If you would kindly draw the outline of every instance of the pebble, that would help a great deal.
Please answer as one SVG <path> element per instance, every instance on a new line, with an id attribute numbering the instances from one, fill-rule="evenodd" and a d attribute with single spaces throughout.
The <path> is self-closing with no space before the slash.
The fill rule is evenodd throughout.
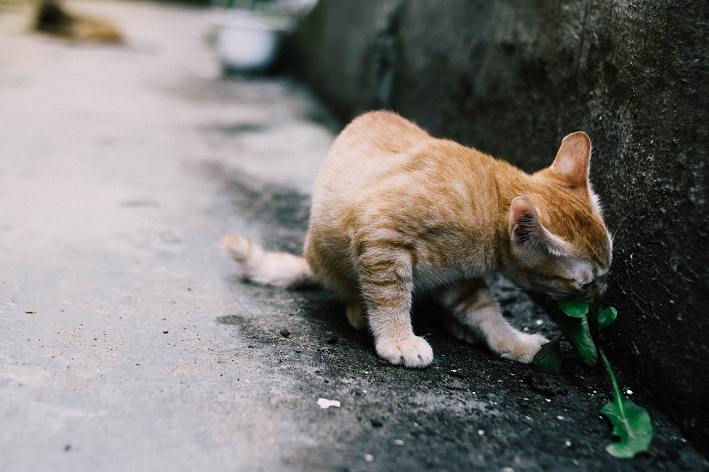
<path id="1" fill-rule="evenodd" d="M 318 406 L 322 409 L 327 409 L 331 407 L 340 408 L 341 406 L 341 402 L 336 400 L 331 400 L 323 398 L 319 398 L 317 401 Z"/>

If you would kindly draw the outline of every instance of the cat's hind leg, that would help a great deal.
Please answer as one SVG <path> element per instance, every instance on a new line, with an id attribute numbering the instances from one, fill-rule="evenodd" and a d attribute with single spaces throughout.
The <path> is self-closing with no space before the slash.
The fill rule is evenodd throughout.
<path id="1" fill-rule="evenodd" d="M 346 305 L 346 315 L 349 322 L 352 327 L 358 330 L 363 329 L 366 323 L 364 312 L 363 308 L 361 303 L 357 302 L 351 302 Z"/>
<path id="2" fill-rule="evenodd" d="M 482 340 L 480 335 L 459 321 L 453 315 L 446 314 L 443 320 L 443 325 L 447 332 L 457 339 L 472 344 L 477 344 Z"/>
<path id="3" fill-rule="evenodd" d="M 445 287 L 439 291 L 439 300 L 450 313 L 454 320 L 446 326 L 455 337 L 468 341 L 474 340 L 476 336 L 484 341 L 491 350 L 500 357 L 526 363 L 531 362 L 534 356 L 547 341 L 543 336 L 536 334 L 526 334 L 517 330 L 502 316 L 499 306 L 490 293 L 486 283 L 482 280 L 475 280 L 462 282 L 456 285 Z M 462 331 L 464 327 L 468 332 Z"/>

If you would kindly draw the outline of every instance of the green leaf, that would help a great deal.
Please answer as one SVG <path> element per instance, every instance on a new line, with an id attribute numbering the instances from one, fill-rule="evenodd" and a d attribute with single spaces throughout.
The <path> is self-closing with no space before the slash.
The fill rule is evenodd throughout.
<path id="1" fill-rule="evenodd" d="M 653 429 L 650 417 L 647 411 L 623 396 L 616 397 L 600 410 L 610 421 L 613 426 L 613 434 L 619 438 L 618 442 L 610 444 L 606 448 L 607 452 L 616 458 L 625 459 L 633 458 L 637 454 L 647 450 L 653 437 Z"/>
<path id="2" fill-rule="evenodd" d="M 612 443 L 606 447 L 607 452 L 617 458 L 628 459 L 634 457 L 636 454 L 647 450 L 653 436 L 653 429 L 650 417 L 647 411 L 622 395 L 617 380 L 603 349 L 599 349 L 602 361 L 609 375 L 615 395 L 614 399 L 603 407 L 600 411 L 608 418 L 614 427 L 613 432 L 620 440 L 616 443 Z"/>
<path id="3" fill-rule="evenodd" d="M 562 316 L 558 316 L 556 322 L 564 337 L 570 342 L 584 362 L 590 366 L 595 366 L 598 359 L 598 352 L 590 332 L 588 322 L 585 316 L 579 318 L 575 317 Z"/>
<path id="4" fill-rule="evenodd" d="M 533 358 L 532 365 L 533 370 L 540 372 L 548 373 L 554 375 L 559 375 L 562 363 L 560 345 L 559 347 L 561 337 L 556 337 L 556 338 L 547 343 L 545 343 Z"/>
<path id="5" fill-rule="evenodd" d="M 617 317 L 617 310 L 613 307 L 607 307 L 598 313 L 597 318 L 598 325 L 598 329 L 602 329 L 608 326 L 614 322 Z"/>
<path id="6" fill-rule="evenodd" d="M 572 299 L 564 301 L 559 303 L 559 308 L 568 316 L 575 318 L 580 318 L 585 317 L 589 310 L 589 305 L 582 297 L 577 297 Z"/>

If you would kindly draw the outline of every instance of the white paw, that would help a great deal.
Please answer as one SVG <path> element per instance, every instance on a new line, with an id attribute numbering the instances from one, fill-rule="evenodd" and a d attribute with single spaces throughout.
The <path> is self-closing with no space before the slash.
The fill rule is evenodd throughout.
<path id="1" fill-rule="evenodd" d="M 433 352 L 428 342 L 421 337 L 414 336 L 402 341 L 398 341 L 384 340 L 376 342 L 376 351 L 379 356 L 392 364 L 397 365 L 403 364 L 405 367 L 414 368 L 421 368 L 430 365 L 433 359 Z"/>
<path id="2" fill-rule="evenodd" d="M 543 344 L 549 342 L 544 336 L 537 334 L 516 333 L 515 339 L 510 340 L 503 348 L 497 351 L 500 357 L 524 363 L 530 363 Z"/>

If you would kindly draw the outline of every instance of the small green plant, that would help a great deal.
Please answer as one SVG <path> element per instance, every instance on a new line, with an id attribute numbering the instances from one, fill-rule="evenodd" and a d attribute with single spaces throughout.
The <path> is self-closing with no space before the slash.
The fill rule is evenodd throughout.
<path id="1" fill-rule="evenodd" d="M 558 304 L 562 313 L 555 320 L 561 332 L 561 336 L 556 337 L 542 347 L 533 360 L 533 368 L 538 371 L 558 375 L 560 371 L 562 362 L 560 343 L 562 335 L 573 346 L 583 362 L 590 366 L 596 366 L 599 355 L 609 375 L 615 397 L 599 411 L 607 417 L 613 426 L 613 434 L 619 438 L 618 442 L 612 443 L 606 447 L 607 452 L 616 458 L 629 459 L 639 453 L 647 450 L 653 436 L 653 429 L 650 417 L 647 411 L 634 403 L 622 394 L 615 375 L 603 350 L 594 338 L 601 330 L 609 326 L 618 316 L 615 308 L 609 307 L 599 311 L 596 316 L 590 318 L 592 326 L 590 326 L 588 317 L 590 308 L 587 302 L 581 298 L 575 298 Z"/>

